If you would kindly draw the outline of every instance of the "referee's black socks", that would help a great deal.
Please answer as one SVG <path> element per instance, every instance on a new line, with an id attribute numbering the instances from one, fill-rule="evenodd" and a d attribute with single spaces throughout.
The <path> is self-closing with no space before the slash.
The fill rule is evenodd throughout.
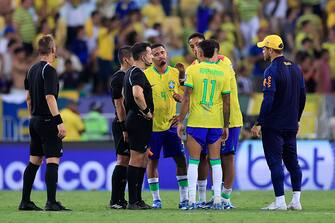
<path id="1" fill-rule="evenodd" d="M 129 204 L 133 204 L 138 201 L 139 201 L 138 196 L 138 180 L 140 172 L 140 168 L 129 165 L 128 168 L 127 181 L 128 179 L 128 188 L 129 200 Z"/>
<path id="2" fill-rule="evenodd" d="M 116 165 L 113 172 L 112 179 L 112 186 L 111 203 L 113 204 L 117 204 L 121 201 L 124 201 L 125 199 L 125 189 L 127 182 L 127 167 L 119 165 Z"/>
<path id="3" fill-rule="evenodd" d="M 139 201 L 143 200 L 142 199 L 142 195 L 141 197 L 142 192 L 142 188 L 144 179 L 145 171 L 146 173 L 146 168 L 139 168 L 139 172 L 137 184 L 137 196 Z"/>
<path id="4" fill-rule="evenodd" d="M 30 162 L 29 163 L 24 171 L 23 182 L 22 199 L 22 201 L 30 201 L 30 198 L 31 192 L 35 178 L 37 172 L 39 167 L 39 165 L 36 165 Z"/>
<path id="5" fill-rule="evenodd" d="M 56 194 L 58 175 L 58 164 L 54 163 L 48 163 L 46 166 L 45 183 L 46 181 L 47 191 L 47 201 L 52 202 L 52 203 L 56 202 Z"/>

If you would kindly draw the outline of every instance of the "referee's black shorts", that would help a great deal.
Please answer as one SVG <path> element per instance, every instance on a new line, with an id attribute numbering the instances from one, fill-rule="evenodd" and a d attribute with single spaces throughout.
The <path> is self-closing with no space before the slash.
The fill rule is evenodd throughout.
<path id="1" fill-rule="evenodd" d="M 58 136 L 58 129 L 51 116 L 33 116 L 30 121 L 29 125 L 29 129 L 31 138 L 30 149 L 30 155 L 35 156 L 45 156 L 46 158 L 57 157 L 61 157 L 63 153 L 62 147 L 63 149 L 62 140 Z"/>
<path id="2" fill-rule="evenodd" d="M 130 111 L 128 112 L 126 122 L 126 128 L 128 133 L 128 137 L 130 149 L 141 153 L 145 153 L 147 150 L 151 135 L 153 122 L 152 120 L 147 120 L 136 111 Z"/>
<path id="3" fill-rule="evenodd" d="M 117 155 L 130 156 L 129 145 L 129 144 L 124 141 L 123 134 L 120 122 L 118 122 L 115 118 L 112 123 L 112 133 L 113 131 L 114 142 Z"/>

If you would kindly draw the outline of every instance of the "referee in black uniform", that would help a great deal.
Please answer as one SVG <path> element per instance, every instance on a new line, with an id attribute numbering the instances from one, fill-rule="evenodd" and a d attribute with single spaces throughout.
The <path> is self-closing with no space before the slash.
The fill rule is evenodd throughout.
<path id="1" fill-rule="evenodd" d="M 134 66 L 128 70 L 124 79 L 124 88 L 125 104 L 128 111 L 126 119 L 126 128 L 128 135 L 130 150 L 130 160 L 128 168 L 128 184 L 129 200 L 128 209 L 138 210 L 141 209 L 151 209 L 150 205 L 145 204 L 141 197 L 142 186 L 147 164 L 147 150 L 152 131 L 152 115 L 154 107 L 151 86 L 144 73 L 143 70 L 152 64 L 152 55 L 150 45 L 147 43 L 136 43 L 132 48 L 132 55 L 134 59 Z"/>
<path id="2" fill-rule="evenodd" d="M 284 47 L 282 40 L 278 35 L 269 35 L 261 42 L 257 43 L 258 47 L 263 48 L 264 59 L 272 61 L 270 65 L 265 71 L 263 85 L 264 98 L 262 104 L 260 114 L 256 123 L 252 130 L 253 136 L 260 136 L 261 129 L 262 139 L 265 157 L 271 173 L 271 178 L 276 198 L 274 202 L 262 210 L 285 210 L 289 209 L 298 210 L 302 210 L 300 199 L 302 174 L 301 169 L 298 163 L 296 139 L 300 119 L 305 106 L 306 96 L 303 76 L 298 66 L 284 57 L 282 52 Z M 284 194 L 284 174 L 282 160 L 290 174 L 293 193 L 292 201 L 287 206 Z"/>
<path id="3" fill-rule="evenodd" d="M 50 64 L 54 62 L 56 55 L 56 48 L 55 43 L 51 35 L 46 35 L 41 37 L 38 43 L 38 49 L 40 56 L 40 61 L 32 66 L 28 71 L 25 80 L 25 87 L 27 94 L 27 104 L 31 117 L 29 127 L 31 139 L 30 148 L 30 161 L 25 170 L 23 178 L 23 184 L 22 199 L 18 210 L 43 210 L 38 207 L 30 200 L 30 196 L 34 180 L 38 169 L 42 162 L 43 156 L 46 156 L 46 168 L 45 179 L 47 190 L 47 201 L 45 207 L 45 211 L 66 211 L 71 210 L 64 207 L 61 203 L 56 201 L 56 194 L 58 174 L 58 167 L 60 159 L 63 153 L 62 139 L 66 136 L 66 131 L 58 110 L 57 101 L 59 86 L 57 74 L 55 69 Z"/>
<path id="4" fill-rule="evenodd" d="M 115 119 L 113 120 L 112 127 L 114 140 L 117 156 L 117 163 L 114 169 L 112 177 L 112 191 L 111 198 L 109 206 L 112 209 L 125 209 L 127 206 L 127 202 L 125 199 L 125 189 L 127 181 L 127 169 L 129 162 L 130 153 L 129 148 L 129 144 L 125 140 L 124 135 L 126 136 L 125 130 L 126 110 L 124 105 L 124 101 L 122 93 L 123 84 L 125 73 L 133 64 L 134 62 L 131 52 L 131 46 L 125 46 L 120 48 L 118 52 L 118 56 L 121 66 L 119 70 L 113 74 L 111 81 L 111 92 L 112 96 L 113 104 L 115 108 Z"/>

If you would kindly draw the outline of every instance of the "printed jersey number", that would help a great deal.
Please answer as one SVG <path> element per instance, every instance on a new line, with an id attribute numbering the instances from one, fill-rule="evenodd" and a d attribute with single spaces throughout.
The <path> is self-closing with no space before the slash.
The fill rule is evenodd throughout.
<path id="1" fill-rule="evenodd" d="M 209 83 L 208 79 L 204 79 L 203 82 L 203 90 L 202 99 L 200 103 L 202 105 L 206 108 L 209 109 L 213 106 L 213 101 L 215 90 L 216 82 L 215 80 L 211 80 L 210 83 L 211 89 L 209 98 L 209 102 L 207 99 L 207 91 Z"/>

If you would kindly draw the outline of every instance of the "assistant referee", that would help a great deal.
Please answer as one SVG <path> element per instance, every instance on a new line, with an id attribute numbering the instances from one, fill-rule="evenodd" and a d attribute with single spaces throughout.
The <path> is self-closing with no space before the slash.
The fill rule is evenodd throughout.
<path id="1" fill-rule="evenodd" d="M 26 93 L 28 110 L 31 116 L 29 127 L 31 139 L 30 146 L 30 156 L 29 163 L 24 171 L 23 182 L 22 199 L 18 210 L 43 210 L 38 207 L 30 200 L 30 196 L 34 180 L 38 169 L 42 163 L 43 156 L 46 156 L 46 168 L 45 179 L 47 190 L 47 201 L 45 207 L 45 211 L 66 211 L 71 210 L 64 207 L 60 202 L 56 201 L 56 194 L 58 175 L 58 169 L 60 158 L 63 153 L 62 139 L 66 136 L 66 131 L 58 109 L 57 102 L 59 88 L 58 77 L 56 71 L 51 65 L 54 61 L 56 57 L 56 48 L 54 40 L 51 35 L 43 35 L 38 42 L 38 49 L 40 57 L 40 61 L 33 65 L 28 71 L 24 82 Z"/>
<path id="2" fill-rule="evenodd" d="M 285 210 L 289 209 L 298 210 L 302 209 L 300 201 L 302 173 L 298 163 L 296 139 L 300 119 L 305 106 L 306 96 L 303 76 L 298 66 L 284 57 L 282 52 L 284 47 L 282 40 L 278 35 L 269 35 L 261 42 L 257 43 L 258 47 L 263 48 L 263 55 L 265 60 L 270 60 L 271 64 L 265 71 L 263 85 L 264 98 L 262 104 L 260 114 L 256 123 L 252 130 L 253 136 L 260 136 L 260 130 L 261 130 L 264 152 L 267 163 L 271 172 L 271 178 L 276 198 L 274 202 L 262 210 Z M 284 194 L 284 174 L 282 160 L 290 174 L 293 193 L 293 198 L 287 207 Z"/>

